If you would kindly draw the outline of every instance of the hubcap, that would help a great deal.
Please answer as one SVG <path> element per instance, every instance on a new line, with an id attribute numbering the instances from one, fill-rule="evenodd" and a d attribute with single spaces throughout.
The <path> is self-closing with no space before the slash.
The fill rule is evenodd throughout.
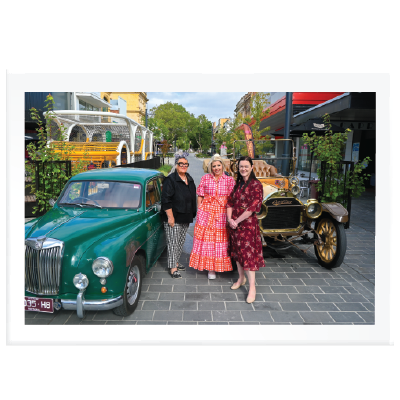
<path id="1" fill-rule="evenodd" d="M 135 264 L 130 270 L 127 283 L 127 300 L 130 305 L 134 304 L 137 298 L 138 294 L 140 279 L 139 267 Z"/>
<path id="2" fill-rule="evenodd" d="M 337 232 L 334 225 L 332 221 L 328 219 L 322 219 L 318 227 L 317 231 L 324 243 L 323 245 L 317 245 L 317 250 L 320 257 L 324 262 L 332 262 L 336 254 L 337 250 Z"/>

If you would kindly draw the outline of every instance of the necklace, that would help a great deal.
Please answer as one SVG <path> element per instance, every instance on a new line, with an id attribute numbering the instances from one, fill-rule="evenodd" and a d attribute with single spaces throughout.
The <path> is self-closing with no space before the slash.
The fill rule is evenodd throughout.
<path id="1" fill-rule="evenodd" d="M 184 182 L 187 183 L 187 178 L 185 173 L 185 177 L 183 179 L 182 176 L 179 175 Z"/>

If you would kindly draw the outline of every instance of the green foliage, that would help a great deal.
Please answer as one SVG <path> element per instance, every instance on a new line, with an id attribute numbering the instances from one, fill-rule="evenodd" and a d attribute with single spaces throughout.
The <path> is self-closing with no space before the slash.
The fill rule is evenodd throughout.
<path id="1" fill-rule="evenodd" d="M 245 140 L 245 135 L 241 125 L 245 123 L 251 126 L 254 140 L 266 140 L 265 144 L 261 142 L 255 145 L 255 154 L 264 154 L 272 146 L 267 143 L 270 138 L 268 135 L 263 136 L 271 127 L 266 127 L 260 130 L 259 127 L 262 120 L 264 118 L 269 114 L 268 104 L 270 104 L 268 100 L 269 93 L 257 92 L 253 94 L 250 103 L 250 114 L 244 118 L 241 113 L 235 113 L 234 116 L 228 126 L 222 127 L 215 136 L 218 149 L 225 141 L 227 148 L 227 154 L 233 154 L 233 144 L 235 140 Z M 241 147 L 240 152 L 242 156 L 248 155 L 247 151 L 247 147 L 245 143 L 238 145 Z"/>
<path id="2" fill-rule="evenodd" d="M 193 147 L 195 149 L 209 147 L 211 143 L 211 123 L 203 114 L 197 117 L 187 111 L 183 106 L 176 103 L 168 102 L 150 109 L 152 117 L 148 118 L 148 127 L 154 134 L 155 140 L 165 139 L 169 145 L 173 145 L 175 140 L 177 147 L 186 150 Z"/>
<path id="3" fill-rule="evenodd" d="M 164 164 L 166 165 L 162 165 L 159 169 L 158 167 L 158 171 L 162 172 L 166 177 L 171 170 L 172 169 L 172 165 Z"/>
<path id="4" fill-rule="evenodd" d="M 367 180 L 370 174 L 361 173 L 364 167 L 362 163 L 367 163 L 371 160 L 369 156 L 355 164 L 353 172 L 345 175 L 343 171 L 338 168 L 338 165 L 342 160 L 344 148 L 348 137 L 349 129 L 342 133 L 333 133 L 331 129 L 330 116 L 326 113 L 323 118 L 326 126 L 326 130 L 325 135 L 318 136 L 315 132 L 302 134 L 305 142 L 310 148 L 316 158 L 322 162 L 326 162 L 325 173 L 325 185 L 323 185 L 321 167 L 317 171 L 319 182 L 315 185 L 320 194 L 319 199 L 322 202 L 336 202 L 346 203 L 346 193 L 344 193 L 344 187 L 348 188 L 352 197 L 359 197 L 365 190 L 365 180 Z M 321 192 L 324 187 L 324 193 Z"/>
<path id="5" fill-rule="evenodd" d="M 36 198 L 36 205 L 33 210 L 34 215 L 35 213 L 50 210 L 49 199 L 57 199 L 69 177 L 63 163 L 50 163 L 53 161 L 71 160 L 70 156 L 75 147 L 69 145 L 69 142 L 65 142 L 66 138 L 66 128 L 62 124 L 59 126 L 55 123 L 56 115 L 52 112 L 54 104 L 53 98 L 50 94 L 46 97 L 45 106 L 47 112 L 45 118 L 45 128 L 38 112 L 34 107 L 30 109 L 32 119 L 36 121 L 38 126 L 37 130 L 39 139 L 37 147 L 32 143 L 27 146 L 27 150 L 31 161 L 26 161 L 25 169 L 27 173 L 33 181 L 25 186 L 30 187 L 31 192 Z M 86 170 L 86 162 L 82 158 L 80 161 L 72 162 L 71 171 L 72 176 L 77 174 Z M 40 161 L 46 164 L 44 169 L 39 169 L 39 180 L 43 183 L 42 190 L 36 190 L 36 182 L 35 165 L 34 161 Z M 57 147 L 52 143 L 57 140 Z"/>

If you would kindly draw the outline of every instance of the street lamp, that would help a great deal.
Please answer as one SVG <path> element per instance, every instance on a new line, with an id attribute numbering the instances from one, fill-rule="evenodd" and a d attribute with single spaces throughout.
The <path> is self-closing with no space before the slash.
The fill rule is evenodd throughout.
<path id="1" fill-rule="evenodd" d="M 212 136 L 211 145 L 211 155 L 212 157 L 215 153 L 215 148 L 214 135 L 213 126 L 211 125 Z"/>

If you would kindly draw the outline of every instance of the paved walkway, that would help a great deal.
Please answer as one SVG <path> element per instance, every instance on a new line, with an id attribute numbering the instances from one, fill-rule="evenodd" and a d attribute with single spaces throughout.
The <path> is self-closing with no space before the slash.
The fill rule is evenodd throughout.
<path id="1" fill-rule="evenodd" d="M 207 272 L 198 272 L 188 267 L 190 252 L 192 247 L 194 224 L 190 226 L 180 261 L 188 268 L 182 275 L 184 279 L 174 280 L 167 274 L 167 254 L 166 250 L 144 279 L 141 297 L 137 310 L 129 317 L 124 318 L 114 315 L 111 311 L 101 312 L 89 312 L 82 321 L 76 316 L 76 312 L 63 310 L 52 314 L 26 312 L 26 324 L 156 324 L 234 325 L 243 324 L 374 324 L 375 260 L 375 194 L 367 193 L 360 198 L 353 200 L 351 227 L 346 231 L 348 244 L 347 252 L 342 266 L 330 271 L 319 266 L 312 247 L 306 254 L 295 248 L 279 252 L 284 258 L 266 258 L 266 267 L 256 273 L 257 291 L 256 301 L 250 305 L 245 302 L 248 286 L 233 291 L 229 288 L 237 278 L 237 272 L 217 273 L 217 280 L 207 280 Z M 190 172 L 197 186 L 203 174 L 201 161 L 190 154 Z M 309 246 L 298 246 L 305 249 Z"/>

